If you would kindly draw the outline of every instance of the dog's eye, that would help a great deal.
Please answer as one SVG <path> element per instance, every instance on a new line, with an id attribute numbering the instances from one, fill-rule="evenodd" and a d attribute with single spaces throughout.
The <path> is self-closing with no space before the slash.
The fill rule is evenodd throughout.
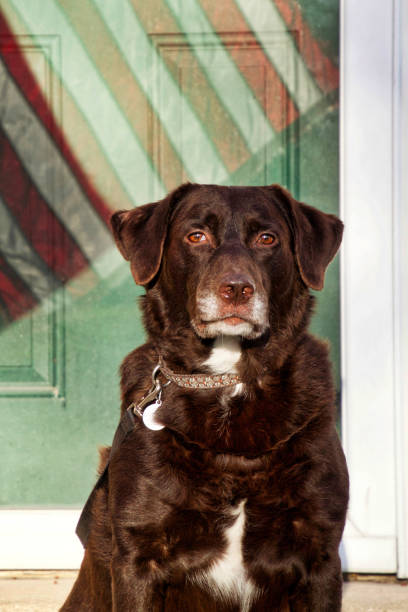
<path id="1" fill-rule="evenodd" d="M 197 244 L 198 243 L 207 241 L 207 237 L 204 233 L 199 231 L 194 231 L 196 232 L 193 232 L 187 236 L 187 240 L 191 243 Z"/>
<path id="2" fill-rule="evenodd" d="M 256 243 L 259 244 L 269 246 L 273 245 L 276 243 L 277 239 L 275 235 L 268 233 L 263 233 L 257 238 Z"/>

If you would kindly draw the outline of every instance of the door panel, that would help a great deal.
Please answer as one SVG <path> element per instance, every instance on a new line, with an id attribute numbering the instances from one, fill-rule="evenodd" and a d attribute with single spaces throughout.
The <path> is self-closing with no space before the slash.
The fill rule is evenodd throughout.
<path id="1" fill-rule="evenodd" d="M 289 95 L 283 86 L 277 93 L 274 69 L 251 33 L 223 34 L 222 38 L 214 34 L 197 34 L 189 34 L 187 45 L 184 35 L 164 34 L 151 36 L 159 58 L 154 68 L 153 95 L 157 102 L 158 116 L 162 118 L 168 105 L 168 92 L 166 86 L 166 71 L 170 72 L 176 85 L 172 118 L 176 127 L 177 147 L 183 159 L 194 160 L 194 155 L 200 156 L 200 162 L 191 162 L 192 172 L 185 166 L 181 167 L 182 172 L 174 177 L 177 184 L 186 180 L 192 175 L 197 182 L 212 181 L 227 184 L 267 184 L 273 182 L 282 182 L 294 189 L 290 179 L 298 176 L 297 159 L 293 153 L 294 139 L 289 140 L 286 128 L 290 121 L 287 115 Z M 197 145 L 195 138 L 195 126 L 186 110 L 191 106 L 198 108 L 200 121 L 212 146 L 212 153 L 205 154 Z M 153 140 L 159 146 L 156 155 L 158 168 L 165 168 L 169 162 L 161 145 L 163 126 L 160 121 L 153 128 Z M 269 46 L 279 47 L 283 65 L 285 57 L 285 42 L 279 34 L 270 38 Z M 242 167 L 253 159 L 255 154 L 261 170 L 255 175 L 242 172 Z M 280 130 L 274 129 L 273 120 L 279 124 Z"/>
<path id="2" fill-rule="evenodd" d="M 0 459 L 9 476 L 1 484 L 0 503 L 4 506 L 77 506 L 83 503 L 95 477 L 98 445 L 110 443 L 119 414 L 118 366 L 125 355 L 144 340 L 136 299 L 143 291 L 134 286 L 127 266 L 116 252 L 107 223 L 111 212 L 155 200 L 184 180 L 211 183 L 261 185 L 276 182 L 286 185 L 297 197 L 326 211 L 338 212 L 338 137 L 337 0 L 326 1 L 318 13 L 311 13 L 307 0 L 226 0 L 216 3 L 209 0 L 121 0 L 2 0 L 0 19 L 1 148 L 0 169 L 0 282 L 1 294 L 0 409 L 2 413 Z M 338 268 L 330 267 L 325 292 L 320 294 L 313 329 L 330 340 L 338 375 L 339 358 Z"/>

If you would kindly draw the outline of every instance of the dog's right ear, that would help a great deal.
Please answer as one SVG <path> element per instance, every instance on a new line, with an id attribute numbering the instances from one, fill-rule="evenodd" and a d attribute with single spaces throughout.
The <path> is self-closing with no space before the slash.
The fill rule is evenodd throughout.
<path id="1" fill-rule="evenodd" d="M 119 250 L 125 259 L 130 261 L 132 274 L 136 283 L 140 285 L 147 285 L 157 273 L 160 267 L 170 214 L 174 206 L 188 190 L 194 187 L 189 183 L 185 183 L 161 200 L 156 202 L 140 206 L 130 211 L 118 211 L 111 216 L 111 224 L 115 240 Z"/>
<path id="2" fill-rule="evenodd" d="M 343 232 L 343 223 L 334 215 L 325 213 L 315 208 L 302 203 L 294 199 L 288 191 L 279 185 L 272 185 L 266 188 L 273 193 L 277 202 L 283 205 L 293 234 L 295 255 L 301 277 L 305 284 L 312 289 L 320 291 L 323 287 L 326 268 L 335 255 L 340 245 Z"/>

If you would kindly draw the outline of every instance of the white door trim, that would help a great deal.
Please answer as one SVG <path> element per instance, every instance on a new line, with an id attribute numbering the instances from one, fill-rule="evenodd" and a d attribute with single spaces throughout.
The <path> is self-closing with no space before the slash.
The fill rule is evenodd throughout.
<path id="1" fill-rule="evenodd" d="M 406 529 L 407 497 L 403 486 L 407 481 L 407 423 L 404 405 L 408 396 L 407 387 L 407 341 L 399 341 L 401 331 L 408 331 L 403 308 L 407 306 L 407 277 L 403 278 L 402 262 L 407 260 L 407 212 L 402 205 L 408 184 L 402 184 L 401 145 L 406 146 L 401 134 L 400 80 L 394 78 L 400 70 L 401 48 L 394 27 L 400 23 L 399 7 L 406 7 L 406 0 L 385 3 L 380 0 L 342 0 L 341 89 L 341 214 L 346 227 L 341 262 L 342 327 L 342 435 L 351 477 L 351 498 L 343 546 L 343 566 L 347 571 L 366 572 L 397 572 L 400 577 L 407 576 Z"/>
<path id="2" fill-rule="evenodd" d="M 0 511 L 0 540 L 1 544 L 0 561 L 0 570 L 9 569 L 21 570 L 26 569 L 77 569 L 80 565 L 84 551 L 75 533 L 75 529 L 80 513 L 80 509 L 8 509 Z"/>
<path id="3" fill-rule="evenodd" d="M 395 270 L 394 274 L 395 296 L 395 334 L 396 398 L 396 449 L 397 515 L 397 547 L 398 577 L 403 578 L 408 577 L 408 322 L 407 318 L 408 312 L 408 175 L 406 170 L 408 162 L 408 29 L 408 2 L 404 0 L 395 0 L 394 31 L 394 176 L 394 252 Z"/>

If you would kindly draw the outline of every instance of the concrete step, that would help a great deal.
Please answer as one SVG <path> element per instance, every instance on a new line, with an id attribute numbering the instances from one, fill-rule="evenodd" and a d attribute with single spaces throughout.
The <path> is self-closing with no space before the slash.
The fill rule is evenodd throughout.
<path id="1" fill-rule="evenodd" d="M 56 612 L 63 603 L 71 588 L 76 576 L 76 572 L 60 571 L 50 571 L 48 572 L 0 572 L 0 612 Z M 392 581 L 380 582 L 372 580 L 366 581 L 360 580 L 345 582 L 343 592 L 343 612 L 408 612 L 408 581 Z"/>

